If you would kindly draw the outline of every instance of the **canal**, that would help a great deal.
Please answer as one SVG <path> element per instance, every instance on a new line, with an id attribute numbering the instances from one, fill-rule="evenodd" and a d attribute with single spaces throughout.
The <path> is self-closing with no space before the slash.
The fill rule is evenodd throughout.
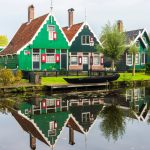
<path id="1" fill-rule="evenodd" d="M 0 98 L 0 150 L 39 150 L 47 150 L 51 149 L 58 150 L 126 150 L 147 150 L 150 146 L 150 110 L 150 87 L 138 87 L 130 89 L 119 89 L 102 93 L 98 91 L 91 92 L 60 94 L 51 95 L 47 93 L 28 93 L 20 95 L 6 95 Z"/>

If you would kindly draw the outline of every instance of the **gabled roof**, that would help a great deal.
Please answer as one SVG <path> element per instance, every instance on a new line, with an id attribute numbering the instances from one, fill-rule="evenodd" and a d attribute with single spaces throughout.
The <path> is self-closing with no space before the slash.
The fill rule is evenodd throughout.
<path id="1" fill-rule="evenodd" d="M 64 27 L 62 28 L 69 41 L 70 42 L 79 30 L 84 23 L 83 22 L 81 23 L 75 24 L 70 27 L 71 28 L 67 27 Z"/>
<path id="2" fill-rule="evenodd" d="M 140 32 L 140 34 L 145 30 L 143 29 L 139 29 L 137 30 L 133 30 L 125 32 L 126 37 L 127 41 L 127 44 L 130 44 L 130 42 L 135 40 L 139 34 Z"/>
<path id="3" fill-rule="evenodd" d="M 85 25 L 88 26 L 89 29 L 93 34 L 99 44 L 101 44 L 99 40 L 96 35 L 88 24 L 87 22 L 80 22 L 82 23 L 75 24 L 70 27 L 71 28 L 67 27 L 64 27 L 62 28 L 69 42 L 69 45 L 71 45 L 78 35 L 83 29 Z"/>
<path id="4" fill-rule="evenodd" d="M 20 49 L 29 42 L 31 41 L 31 40 L 34 36 L 44 21 L 48 15 L 48 14 L 41 16 L 33 20 L 29 23 L 27 22 L 21 25 L 21 26 L 9 44 L 0 54 L 1 55 L 16 54 L 19 49 Z"/>

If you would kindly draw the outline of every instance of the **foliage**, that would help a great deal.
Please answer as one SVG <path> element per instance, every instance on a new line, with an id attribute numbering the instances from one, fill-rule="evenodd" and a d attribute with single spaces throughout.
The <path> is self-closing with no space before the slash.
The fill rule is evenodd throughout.
<path id="1" fill-rule="evenodd" d="M 146 66 L 146 73 L 150 73 L 150 63 L 147 63 Z"/>
<path id="2" fill-rule="evenodd" d="M 103 28 L 101 33 L 101 37 L 100 39 L 102 42 L 103 47 L 102 45 L 102 47 L 98 46 L 97 45 L 97 50 L 100 51 L 106 56 L 112 59 L 112 69 L 114 69 L 114 65 L 116 61 L 120 59 L 120 58 L 123 54 L 125 50 L 125 43 L 126 41 L 124 32 L 119 32 L 117 25 L 117 23 L 116 23 L 112 25 L 109 23 L 107 23 Z"/>
<path id="3" fill-rule="evenodd" d="M 22 71 L 21 70 L 17 70 L 15 74 L 15 80 L 17 81 L 21 81 L 21 80 L 23 76 Z"/>
<path id="4" fill-rule="evenodd" d="M 110 106 L 105 107 L 100 115 L 100 116 L 102 119 L 102 121 L 100 125 L 100 128 L 103 133 L 103 135 L 104 135 L 106 139 L 110 140 L 111 136 L 116 142 L 120 136 L 122 137 L 125 132 L 125 126 L 126 126 L 124 113 L 114 104 L 113 104 Z"/>
<path id="5" fill-rule="evenodd" d="M 133 77 L 135 74 L 135 62 L 136 54 L 138 53 L 139 49 L 136 44 L 132 44 L 134 45 L 131 45 L 129 49 L 129 53 L 133 55 L 133 67 L 132 70 L 133 68 L 132 73 Z"/>
<path id="6" fill-rule="evenodd" d="M 4 35 L 0 35 L 0 46 L 6 46 L 8 43 L 8 38 Z"/>
<path id="7" fill-rule="evenodd" d="M 59 73 L 61 75 L 66 75 L 67 74 L 67 70 L 63 68 L 62 68 Z"/>
<path id="8" fill-rule="evenodd" d="M 15 80 L 15 78 L 13 72 L 9 69 L 1 69 L 0 72 L 0 81 L 3 85 L 7 85 L 12 84 Z"/>
<path id="9" fill-rule="evenodd" d="M 146 69 L 136 69 L 135 72 L 138 73 L 145 73 L 146 71 Z M 132 73 L 133 69 L 130 69 L 126 72 L 131 73 Z"/>

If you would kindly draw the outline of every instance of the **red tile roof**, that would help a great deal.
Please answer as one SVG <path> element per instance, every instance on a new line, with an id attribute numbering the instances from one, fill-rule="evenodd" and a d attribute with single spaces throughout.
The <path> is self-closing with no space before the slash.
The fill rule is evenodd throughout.
<path id="1" fill-rule="evenodd" d="M 83 24 L 83 22 L 81 23 L 75 24 L 70 27 L 71 28 L 65 27 L 62 28 L 65 34 L 69 41 L 70 42 L 79 30 Z"/>
<path id="2" fill-rule="evenodd" d="M 0 55 L 14 54 L 18 52 L 17 51 L 29 42 L 30 42 L 30 41 L 36 33 L 37 31 L 40 27 L 48 15 L 47 13 L 46 15 L 44 15 L 33 20 L 29 23 L 27 22 L 21 25 L 21 26 L 7 47 L 1 52 L 0 51 Z"/>

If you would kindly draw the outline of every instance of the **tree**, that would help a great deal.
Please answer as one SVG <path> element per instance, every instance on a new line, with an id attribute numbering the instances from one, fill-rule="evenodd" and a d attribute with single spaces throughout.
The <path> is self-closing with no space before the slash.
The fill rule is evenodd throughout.
<path id="1" fill-rule="evenodd" d="M 112 63 L 111 65 L 113 70 L 114 70 L 115 64 L 116 61 L 120 59 L 121 55 L 123 55 L 124 51 L 125 51 L 125 47 L 126 41 L 124 32 L 119 32 L 117 25 L 117 23 L 116 23 L 111 26 L 110 22 L 109 24 L 108 22 L 103 28 L 101 34 L 100 40 L 102 41 L 102 45 L 104 46 L 100 47 L 102 46 L 97 46 L 97 51 L 101 51 L 104 55 L 112 59 Z"/>
<path id="2" fill-rule="evenodd" d="M 8 43 L 8 38 L 4 35 L 0 35 L 0 46 L 6 46 Z"/>
<path id="3" fill-rule="evenodd" d="M 13 72 L 9 69 L 1 69 L 0 72 L 0 83 L 4 84 L 2 85 L 7 85 L 12 84 L 15 80 L 15 78 Z"/>
<path id="4" fill-rule="evenodd" d="M 125 132 L 126 123 L 125 120 L 125 116 L 122 110 L 118 108 L 115 104 L 110 105 L 112 106 L 106 106 L 101 113 L 100 116 L 102 119 L 102 121 L 100 125 L 100 128 L 103 133 L 104 137 L 109 140 L 112 137 L 116 142 L 120 136 L 122 137 Z"/>
<path id="5" fill-rule="evenodd" d="M 139 49 L 136 45 L 137 44 L 132 44 L 129 49 L 129 53 L 133 55 L 133 65 L 132 72 L 132 76 L 135 76 L 135 62 L 136 54 L 138 53 Z"/>

